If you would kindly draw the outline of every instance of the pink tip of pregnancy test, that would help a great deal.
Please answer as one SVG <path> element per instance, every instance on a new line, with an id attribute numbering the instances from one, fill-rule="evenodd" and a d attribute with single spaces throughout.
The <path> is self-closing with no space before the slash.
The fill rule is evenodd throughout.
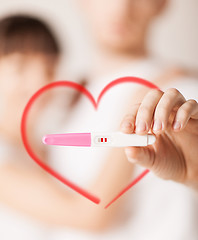
<path id="1" fill-rule="evenodd" d="M 47 145 L 51 145 L 53 143 L 53 139 L 49 138 L 47 135 L 42 138 L 42 142 Z"/>
<path id="2" fill-rule="evenodd" d="M 87 147 L 91 147 L 91 133 L 67 133 L 65 134 L 53 134 L 45 135 L 42 140 L 44 144 L 51 145 L 68 146 L 78 146 Z"/>

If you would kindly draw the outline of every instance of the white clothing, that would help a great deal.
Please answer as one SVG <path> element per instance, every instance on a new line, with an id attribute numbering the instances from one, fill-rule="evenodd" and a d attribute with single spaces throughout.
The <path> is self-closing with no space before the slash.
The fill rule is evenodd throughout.
<path id="1" fill-rule="evenodd" d="M 150 173 L 146 177 L 127 193 L 128 200 L 125 206 L 120 217 L 120 226 L 102 234 L 96 235 L 69 229 L 58 229 L 51 233 L 51 240 L 55 240 L 70 239 L 74 240 L 91 239 L 113 240 L 118 239 L 126 240 L 130 239 L 137 240 L 186 240 L 184 239 L 198 240 L 198 223 L 196 219 L 198 218 L 198 197 L 196 197 L 194 192 L 179 184 L 169 181 L 162 180 Z M 82 97 L 71 113 L 68 121 L 60 132 L 80 132 L 103 131 L 111 131 L 118 130 L 121 121 L 125 113 L 125 106 L 130 103 L 131 96 L 136 90 L 139 85 L 131 83 L 125 83 L 117 86 L 108 91 L 103 97 L 96 113 L 91 104 L 86 97 Z M 94 178 L 104 163 L 111 149 L 107 148 L 72 148 L 53 146 L 52 148 L 51 157 L 54 168 L 81 186 L 86 187 Z M 86 87 L 96 99 L 102 89 L 111 81 L 117 78 L 125 76 L 132 76 L 141 77 L 151 81 L 159 76 L 166 68 L 154 60 L 149 59 L 137 64 L 133 65 L 114 75 L 101 79 L 94 80 Z M 198 100 L 198 81 L 188 78 L 182 78 L 165 86 L 163 91 L 170 87 L 175 87 L 183 93 L 186 98 L 193 98 Z M 142 170 L 142 168 L 137 167 L 136 174 Z"/>
<path id="2" fill-rule="evenodd" d="M 5 240 L 17 239 L 24 240 L 28 239 L 47 240 L 60 240 L 64 239 L 77 240 L 119 239 L 126 240 L 130 239 L 137 240 L 184 240 L 188 239 L 193 240 L 198 240 L 198 226 L 197 222 L 198 214 L 198 199 L 192 191 L 183 186 L 171 181 L 164 181 L 149 173 L 145 178 L 126 194 L 128 199 L 126 204 L 123 208 L 122 216 L 119 217 L 120 224 L 117 228 L 101 234 L 93 234 L 68 228 L 62 229 L 55 228 L 47 229 L 40 225 L 0 205 L 0 239 Z M 132 94 L 136 91 L 139 85 L 131 83 L 125 83 L 117 86 L 108 91 L 103 97 L 96 112 L 88 99 L 83 96 L 72 111 L 68 121 L 60 132 L 72 132 L 111 131 L 118 130 L 121 121 L 125 113 L 125 107 L 130 101 Z M 51 164 L 58 171 L 83 187 L 86 187 L 99 171 L 105 161 L 110 149 L 104 148 L 76 148 L 52 147 L 51 156 Z M 164 70 L 164 66 L 152 60 L 146 60 L 136 64 L 129 66 L 118 73 L 103 79 L 96 79 L 89 84 L 87 88 L 93 95 L 96 98 L 105 85 L 116 78 L 126 76 L 135 76 L 144 78 L 151 81 L 161 74 Z M 198 86 L 198 82 L 192 79 L 179 79 L 179 82 L 174 82 L 167 87 L 175 87 L 181 91 L 187 98 L 192 98 L 197 99 Z M 7 144 L 0 143 L 0 155 L 3 162 L 2 156 L 11 150 Z M 143 169 L 137 166 L 136 175 Z"/>

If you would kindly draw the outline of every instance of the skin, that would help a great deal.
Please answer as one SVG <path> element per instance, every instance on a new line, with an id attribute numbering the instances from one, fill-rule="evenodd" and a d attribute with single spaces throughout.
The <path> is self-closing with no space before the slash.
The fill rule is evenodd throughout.
<path id="1" fill-rule="evenodd" d="M 112 0 L 108 1 L 102 0 L 101 1 L 95 0 L 81 0 L 83 6 L 89 22 L 92 32 L 97 44 L 109 51 L 115 52 L 115 50 L 121 53 L 125 53 L 129 54 L 131 51 L 132 53 L 144 51 L 143 46 L 145 42 L 145 36 L 148 30 L 148 26 L 152 21 L 154 16 L 158 15 L 162 9 L 166 1 L 156 0 Z"/>
<path id="2" fill-rule="evenodd" d="M 20 135 L 19 133 L 21 117 L 23 111 L 26 103 L 33 94 L 38 89 L 45 84 L 49 83 L 53 78 L 53 73 L 47 72 L 46 65 L 47 63 L 45 58 L 41 55 L 25 55 L 17 53 L 14 53 L 3 57 L 0 60 L 0 75 L 2 80 L 0 82 L 0 92 L 2 103 L 1 115 L 0 122 L 0 130 L 4 137 L 8 139 L 15 144 L 18 144 L 20 141 Z M 37 112 L 32 115 L 33 119 L 31 125 L 33 133 L 34 130 L 33 123 L 34 123 L 36 116 L 41 110 L 41 106 L 39 106 Z M 7 106 L 14 106 L 18 106 L 11 109 Z"/>
<path id="3" fill-rule="evenodd" d="M 47 224 L 81 229 L 85 229 L 89 231 L 101 231 L 111 226 L 114 219 L 118 217 L 123 206 L 124 198 L 115 203 L 111 208 L 104 210 L 104 206 L 126 185 L 131 177 L 133 166 L 127 160 L 123 151 L 117 149 L 108 155 L 106 161 L 101 171 L 93 182 L 87 189 L 102 199 L 100 206 L 94 204 L 75 193 L 66 190 L 66 188 L 59 184 L 41 170 L 36 166 L 29 171 L 25 166 L 23 167 L 16 164 L 8 164 L 13 159 L 8 159 L 8 163 L 0 167 L 0 200 L 11 207 L 32 217 Z M 91 29 L 98 47 L 99 53 L 93 66 L 90 76 L 97 76 L 121 67 L 134 60 L 135 61 L 147 55 L 147 51 L 145 46 L 147 30 L 154 17 L 160 13 L 166 1 L 150 0 L 133 1 L 129 0 L 106 1 L 102 0 L 80 0 L 81 5 L 86 16 L 92 24 Z M 36 71 L 36 77 L 42 75 L 38 84 L 43 84 L 43 78 L 50 82 L 53 78 L 53 74 L 50 76 L 46 74 L 46 64 L 32 65 L 31 60 L 26 77 L 31 81 L 27 85 L 31 86 L 31 92 L 27 93 L 31 95 L 38 86 L 33 87 L 35 83 L 35 78 L 30 77 Z M 9 100 L 12 94 L 4 93 L 4 89 L 7 83 L 3 81 L 1 89 L 6 101 L 11 105 L 20 98 L 16 95 L 15 99 Z M 18 142 L 18 135 L 13 133 L 18 131 L 18 123 L 11 129 L 9 137 L 10 141 Z M 6 124 L 6 137 L 12 124 Z M 11 62 L 8 61 L 6 66 L 7 72 L 10 67 Z M 17 75 L 17 79 L 21 79 L 21 72 Z M 27 100 L 27 99 L 21 99 L 21 103 Z M 56 65 L 50 67 L 55 69 Z M 35 195 L 40 197 L 35 199 Z M 24 70 L 22 67 L 22 75 Z M 16 90 L 13 90 L 14 95 Z"/>
<path id="4" fill-rule="evenodd" d="M 131 113 L 125 116 L 121 125 L 122 132 L 128 133 L 147 134 L 149 130 L 154 133 L 157 139 L 154 144 L 146 147 L 129 147 L 125 149 L 129 161 L 135 163 L 139 164 L 151 170 L 158 176 L 164 179 L 173 180 L 194 188 L 198 190 L 198 164 L 197 160 L 198 152 L 198 103 L 192 99 L 186 101 L 182 94 L 176 89 L 172 88 L 164 92 L 157 90 L 152 90 L 147 93 L 140 104 L 134 105 L 131 109 Z"/>
<path id="5" fill-rule="evenodd" d="M 150 25 L 153 21 L 164 10 L 167 0 L 111 0 L 107 1 L 103 0 L 78 0 L 81 8 L 84 14 L 91 31 L 97 49 L 97 53 L 92 62 L 93 64 L 90 68 L 90 73 L 91 77 L 102 76 L 107 73 L 113 72 L 118 68 L 126 67 L 127 64 L 138 61 L 140 59 L 144 58 L 148 54 L 146 45 L 147 39 L 147 35 Z"/>
<path id="6" fill-rule="evenodd" d="M 112 198 L 128 181 L 128 179 L 131 174 L 130 165 L 127 161 L 119 161 L 125 157 L 123 153 L 116 151 L 107 157 L 112 161 L 108 161 L 93 183 L 87 189 L 103 199 L 99 206 L 89 201 L 76 193 L 68 191 L 66 187 L 61 185 L 38 167 L 34 165 L 30 166 L 25 164 L 21 165 L 19 161 L 20 156 L 15 155 L 5 159 L 5 163 L 0 166 L 0 201 L 8 206 L 37 220 L 53 226 L 73 227 L 74 228 L 85 229 L 89 231 L 100 231 L 110 226 L 116 213 L 118 212 L 118 204 L 108 210 L 104 210 L 104 207 Z M 13 54 L 3 57 L 0 62 L 0 79 L 2 79 L 0 89 L 0 93 L 3 100 L 9 107 L 2 109 L 2 116 L 0 124 L 0 133 L 11 145 L 15 146 L 23 152 L 24 148 L 21 142 L 20 130 L 20 121 L 21 115 L 26 103 L 32 94 L 42 86 L 52 81 L 54 77 L 56 66 L 56 61 L 49 67 L 49 56 L 36 55 Z M 31 114 L 31 121 L 29 129 L 32 129 L 32 133 L 35 131 L 34 126 L 35 121 L 45 105 L 39 105 L 37 111 Z M 120 168 L 130 169 L 123 173 L 117 173 Z M 25 162 L 31 161 L 28 159 L 21 159 Z M 46 160 L 45 153 L 41 158 Z M 109 169 L 112 169 L 112 174 L 109 174 Z M 38 147 L 35 151 L 42 151 Z M 14 110 L 17 103 L 17 111 Z M 118 181 L 121 177 L 122 181 Z"/>
<path id="7" fill-rule="evenodd" d="M 192 186 L 197 186 L 197 167 L 196 157 L 198 154 L 194 152 L 197 148 L 197 135 L 196 112 L 197 106 L 195 101 L 191 100 L 186 102 L 184 98 L 175 88 L 164 94 L 158 92 L 152 91 L 142 99 L 142 105 L 150 103 L 145 109 L 137 111 L 138 105 L 131 108 L 133 121 L 137 113 L 137 119 L 149 119 L 147 131 L 142 132 L 145 134 L 150 128 L 152 122 L 153 112 L 148 113 L 151 106 L 157 105 L 156 114 L 159 115 L 164 114 L 165 117 L 157 119 L 163 121 L 164 126 L 164 130 L 157 133 L 157 142 L 153 146 L 146 148 L 127 148 L 127 157 L 138 163 L 154 171 L 159 176 L 163 178 L 170 179 Z M 91 28 L 98 47 L 100 51 L 98 62 L 104 64 L 95 64 L 97 67 L 94 70 L 96 74 L 106 72 L 105 67 L 109 71 L 118 67 L 125 66 L 129 61 L 131 62 L 141 58 L 147 56 L 146 41 L 146 35 L 150 24 L 156 16 L 160 14 L 168 1 L 147 0 L 131 1 L 123 0 L 111 1 L 94 1 L 84 0 L 83 3 L 90 22 Z M 176 111 L 175 106 L 180 106 L 182 111 L 178 113 L 181 118 L 185 118 L 185 123 L 181 120 L 182 127 L 178 130 L 173 130 L 167 122 L 170 112 Z M 132 127 L 122 130 L 131 134 L 134 129 L 135 123 L 131 121 Z M 159 98 L 153 103 L 150 99 L 155 99 L 155 93 Z M 190 144 L 186 146 L 186 140 L 188 137 Z M 166 148 L 172 149 L 172 152 L 167 153 Z M 144 163 L 146 160 L 140 160 L 143 156 L 148 162 Z M 177 161 L 170 161 L 176 156 Z M 183 109 L 187 109 L 183 115 L 182 114 Z M 130 119 L 130 113 L 125 117 Z M 163 82 L 160 82 L 159 86 L 163 86 Z M 191 151 L 186 147 L 191 146 Z M 150 166 L 153 162 L 155 163 L 152 167 Z M 167 154 L 171 154 L 170 159 Z M 162 165 L 167 163 L 166 167 Z M 98 67 L 102 65 L 102 69 Z M 176 171 L 179 167 L 180 171 Z M 173 82 L 174 76 L 171 80 Z M 174 101 L 180 101 L 179 103 Z M 156 104 L 159 102 L 159 106 Z M 172 165 L 168 165 L 171 162 Z"/>

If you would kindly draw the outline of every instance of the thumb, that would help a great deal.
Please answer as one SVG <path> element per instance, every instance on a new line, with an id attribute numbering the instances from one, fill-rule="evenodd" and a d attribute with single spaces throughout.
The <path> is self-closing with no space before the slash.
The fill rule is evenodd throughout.
<path id="1" fill-rule="evenodd" d="M 142 166 L 143 167 L 147 168 L 151 170 L 154 164 L 155 158 L 155 154 L 154 150 L 152 146 L 148 146 L 146 147 L 129 147 L 125 148 L 125 152 L 129 162 L 131 162 Z"/>

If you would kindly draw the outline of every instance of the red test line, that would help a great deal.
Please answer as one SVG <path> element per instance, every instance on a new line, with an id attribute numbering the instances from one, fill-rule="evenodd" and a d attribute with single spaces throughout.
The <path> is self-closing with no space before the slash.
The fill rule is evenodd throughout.
<path id="1" fill-rule="evenodd" d="M 150 172 L 151 171 L 147 169 L 145 170 L 139 175 L 128 185 L 119 193 L 118 194 L 115 198 L 106 205 L 105 208 L 106 209 L 111 205 L 126 192 L 141 180 L 146 174 Z"/>

